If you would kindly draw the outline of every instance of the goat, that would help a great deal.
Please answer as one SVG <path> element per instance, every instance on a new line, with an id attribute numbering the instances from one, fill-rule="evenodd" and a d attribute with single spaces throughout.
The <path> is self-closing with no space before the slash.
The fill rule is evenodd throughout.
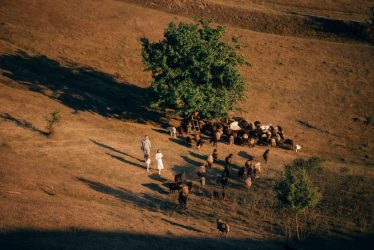
<path id="1" fill-rule="evenodd" d="M 252 180 L 250 176 L 245 179 L 245 184 L 247 191 L 249 190 L 252 184 Z"/>
<path id="2" fill-rule="evenodd" d="M 268 158 L 269 160 L 269 155 L 270 149 L 267 149 L 263 154 L 263 158 L 266 164 L 267 164 Z"/>
<path id="3" fill-rule="evenodd" d="M 176 174 L 174 178 L 175 182 L 176 183 L 180 183 L 184 180 L 186 175 L 184 171 L 183 173 Z"/>
<path id="4" fill-rule="evenodd" d="M 190 191 L 188 186 L 186 185 L 184 186 L 183 186 L 179 192 L 179 195 L 178 200 L 181 207 L 185 209 L 187 208 L 187 201 L 189 193 L 189 191 Z"/>
<path id="5" fill-rule="evenodd" d="M 275 138 L 271 138 L 270 141 L 271 147 L 276 147 L 276 139 Z"/>
<path id="6" fill-rule="evenodd" d="M 188 135 L 186 138 L 186 143 L 188 147 L 191 147 L 192 145 L 192 138 Z"/>
<path id="7" fill-rule="evenodd" d="M 250 147 L 254 147 L 256 143 L 256 139 L 252 137 L 252 138 L 249 139 L 248 147 L 249 146 Z"/>
<path id="8" fill-rule="evenodd" d="M 232 163 L 233 154 L 231 152 L 225 159 L 225 168 L 228 167 L 230 167 Z"/>
<path id="9" fill-rule="evenodd" d="M 173 194 L 176 192 L 174 191 L 179 191 L 181 189 L 180 184 L 181 183 L 168 183 L 169 190 L 169 194 Z"/>
<path id="10" fill-rule="evenodd" d="M 169 133 L 171 137 L 176 138 L 177 136 L 177 131 L 175 127 L 167 127 L 167 129 L 166 129 Z"/>
<path id="11" fill-rule="evenodd" d="M 212 168 L 214 160 L 213 156 L 214 155 L 210 154 L 207 159 L 207 164 L 208 168 Z"/>
<path id="12" fill-rule="evenodd" d="M 196 145 L 197 149 L 200 149 L 201 148 L 203 144 L 203 141 L 200 137 L 199 141 L 198 139 Z"/>
<path id="13" fill-rule="evenodd" d="M 260 125 L 260 127 L 262 131 L 269 130 L 272 125 L 270 124 L 268 125 Z"/>
<path id="14" fill-rule="evenodd" d="M 214 199 L 219 200 L 221 199 L 219 192 L 217 190 L 213 190 L 213 195 Z"/>
<path id="15" fill-rule="evenodd" d="M 297 144 L 296 147 L 295 151 L 298 152 L 301 150 L 301 146 Z"/>
<path id="16" fill-rule="evenodd" d="M 286 139 L 283 143 L 283 146 L 290 149 L 290 150 L 294 150 L 295 146 L 295 142 L 294 141 L 290 139 Z"/>
<path id="17" fill-rule="evenodd" d="M 214 161 L 217 161 L 218 159 L 218 153 L 217 149 L 214 149 L 213 152 L 212 156 L 213 156 Z"/>
<path id="18" fill-rule="evenodd" d="M 238 171 L 238 176 L 241 180 L 242 179 L 245 173 L 245 167 L 241 167 Z"/>
<path id="19" fill-rule="evenodd" d="M 213 190 L 213 194 L 212 195 L 214 199 L 219 201 L 222 200 L 226 200 L 227 194 L 226 195 L 226 190 L 224 189 L 223 188 L 222 193 L 218 193 L 220 192 L 216 190 Z"/>
<path id="20" fill-rule="evenodd" d="M 231 147 L 234 143 L 234 136 L 232 135 L 230 135 L 229 140 L 229 144 Z"/>
<path id="21" fill-rule="evenodd" d="M 226 187 L 227 187 L 228 183 L 228 177 L 226 176 L 219 176 L 221 177 L 217 177 L 216 182 L 217 184 L 221 184 L 223 189 Z"/>
<path id="22" fill-rule="evenodd" d="M 218 229 L 220 233 L 220 237 L 221 236 L 225 235 L 225 238 L 227 238 L 227 234 L 229 233 L 230 229 L 229 225 L 223 222 L 222 220 L 218 219 L 217 220 L 217 229 Z"/>
<path id="23" fill-rule="evenodd" d="M 184 132 L 184 130 L 182 126 L 178 127 L 177 130 L 178 136 L 183 138 Z"/>
<path id="24" fill-rule="evenodd" d="M 224 188 L 222 191 L 222 199 L 225 200 L 226 200 L 227 194 L 226 195 L 226 191 Z"/>

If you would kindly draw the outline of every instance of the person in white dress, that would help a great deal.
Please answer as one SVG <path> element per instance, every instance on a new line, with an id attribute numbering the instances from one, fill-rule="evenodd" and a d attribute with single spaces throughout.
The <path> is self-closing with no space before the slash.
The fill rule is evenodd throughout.
<path id="1" fill-rule="evenodd" d="M 158 149 L 155 157 L 157 164 L 157 168 L 159 172 L 159 175 L 161 175 L 161 170 L 164 169 L 162 158 L 163 158 L 163 155 L 159 149 Z"/>

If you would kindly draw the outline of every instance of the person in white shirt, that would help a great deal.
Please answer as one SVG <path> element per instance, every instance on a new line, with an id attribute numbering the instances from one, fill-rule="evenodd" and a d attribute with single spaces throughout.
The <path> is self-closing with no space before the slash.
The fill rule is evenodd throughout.
<path id="1" fill-rule="evenodd" d="M 161 170 L 164 169 L 163 160 L 162 162 L 163 155 L 160 150 L 161 149 L 158 149 L 155 157 L 157 164 L 157 168 L 159 172 L 159 175 L 161 175 Z"/>

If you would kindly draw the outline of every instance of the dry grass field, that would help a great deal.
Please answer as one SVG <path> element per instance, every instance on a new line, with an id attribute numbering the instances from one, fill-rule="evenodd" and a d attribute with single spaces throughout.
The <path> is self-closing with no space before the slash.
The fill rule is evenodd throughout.
<path id="1" fill-rule="evenodd" d="M 373 243 L 374 167 L 374 46 L 353 31 L 365 20 L 371 2 L 363 0 L 316 1 L 270 0 L 266 1 L 176 0 L 67 0 L 1 1 L 0 10 L 0 243 L 2 249 L 288 249 L 368 249 Z M 193 22 L 194 18 L 213 18 L 217 23 L 226 24 L 226 41 L 234 35 L 240 35 L 241 52 L 252 66 L 240 69 L 249 86 L 246 98 L 232 114 L 242 116 L 251 121 L 258 120 L 283 127 L 287 136 L 302 146 L 300 153 L 278 148 L 271 149 L 270 158 L 263 175 L 247 194 L 243 182 L 235 177 L 229 185 L 228 200 L 219 202 L 211 198 L 211 191 L 216 188 L 215 179 L 224 168 L 221 162 L 208 172 L 206 190 L 193 189 L 186 212 L 177 208 L 177 194 L 170 194 L 166 186 L 176 173 L 186 171 L 188 179 L 199 185 L 193 172 L 214 148 L 207 143 L 200 149 L 186 147 L 181 139 L 171 139 L 164 129 L 166 124 L 177 125 L 180 120 L 171 113 L 161 113 L 148 108 L 147 90 L 151 81 L 151 75 L 143 70 L 140 39 L 143 35 L 154 41 L 162 38 L 164 29 L 169 22 Z M 272 187 L 274 180 L 280 175 L 284 165 L 299 157 L 307 158 L 314 156 L 325 160 L 312 174 L 313 180 L 323 195 L 321 203 L 313 210 L 309 210 L 302 216 L 303 242 L 286 242 L 291 222 L 287 213 L 277 207 Z M 153 143 L 152 152 L 159 148 L 164 152 L 165 172 L 160 177 L 154 168 L 146 173 L 140 149 L 140 140 L 146 133 Z M 234 164 L 241 167 L 250 154 L 259 160 L 267 147 L 259 146 L 251 148 L 220 143 L 218 147 L 221 161 L 230 153 L 234 153 Z M 53 137 L 46 137 L 45 116 L 57 107 L 61 112 L 62 120 Z M 232 229 L 227 240 L 219 237 L 215 222 L 218 217 L 229 223 Z"/>

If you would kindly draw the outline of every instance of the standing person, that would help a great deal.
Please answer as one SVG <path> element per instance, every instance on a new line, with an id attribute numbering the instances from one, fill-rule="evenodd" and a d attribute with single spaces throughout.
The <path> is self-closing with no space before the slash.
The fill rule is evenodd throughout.
<path id="1" fill-rule="evenodd" d="M 150 152 L 151 148 L 151 142 L 148 137 L 148 135 L 145 135 L 143 139 L 141 141 L 141 150 L 142 150 L 144 154 L 144 158 L 145 162 L 147 160 L 146 156 L 150 157 L 151 156 Z"/>
<path id="2" fill-rule="evenodd" d="M 145 155 L 145 159 L 146 167 L 147 167 L 146 171 L 149 171 L 150 166 L 151 162 L 151 159 L 149 155 L 147 154 Z"/>
<path id="3" fill-rule="evenodd" d="M 161 170 L 164 169 L 163 160 L 162 162 L 163 155 L 160 150 L 161 149 L 158 149 L 156 154 L 155 158 L 157 162 L 157 168 L 159 172 L 159 175 L 161 175 Z"/>

